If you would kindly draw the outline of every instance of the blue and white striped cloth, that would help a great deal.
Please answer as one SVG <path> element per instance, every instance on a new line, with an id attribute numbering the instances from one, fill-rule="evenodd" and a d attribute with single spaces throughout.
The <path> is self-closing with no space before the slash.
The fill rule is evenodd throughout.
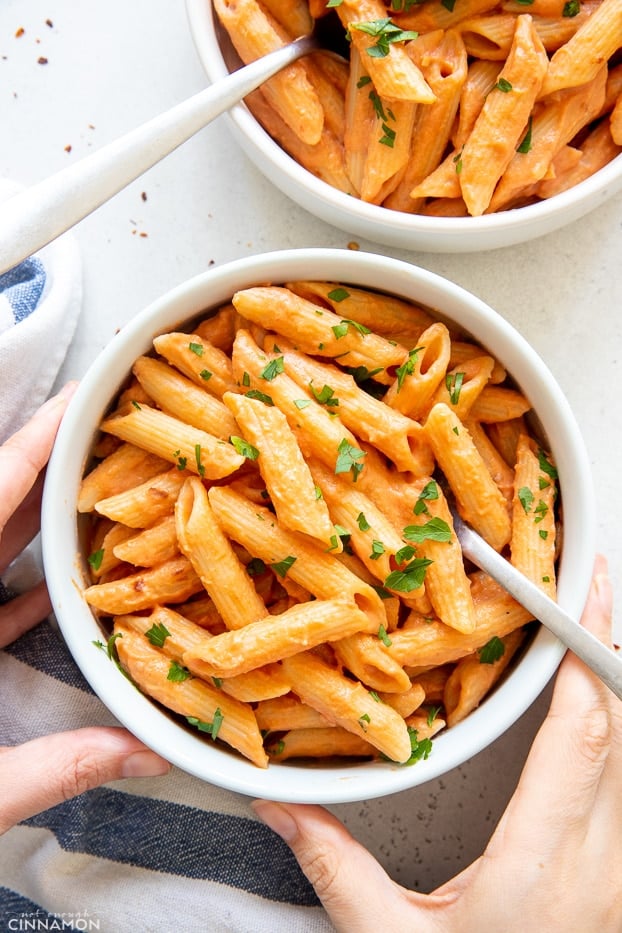
<path id="1" fill-rule="evenodd" d="M 46 272 L 43 263 L 36 256 L 26 260 L 19 265 L 0 276 L 0 335 L 5 331 L 24 320 L 37 308 L 44 289 L 46 278 Z"/>
<path id="2" fill-rule="evenodd" d="M 333 928 L 286 845 L 253 816 L 248 799 L 204 783 L 174 768 L 168 776 L 117 781 L 57 806 L 14 827 L 0 840 L 0 930 L 96 930 L 102 933 L 174 933 L 329 933 Z M 80 674 L 55 626 L 45 621 L 0 654 L 0 743 L 12 744 L 55 731 L 85 726 L 116 724 Z"/>

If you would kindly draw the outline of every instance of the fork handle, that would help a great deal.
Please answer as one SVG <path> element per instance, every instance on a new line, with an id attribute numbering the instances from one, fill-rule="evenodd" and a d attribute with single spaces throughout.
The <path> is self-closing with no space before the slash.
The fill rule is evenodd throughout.
<path id="1" fill-rule="evenodd" d="M 243 67 L 79 161 L 14 196 L 0 206 L 0 274 L 13 267 L 80 221 L 213 120 L 281 69 L 317 47 L 316 40 L 305 36 Z"/>

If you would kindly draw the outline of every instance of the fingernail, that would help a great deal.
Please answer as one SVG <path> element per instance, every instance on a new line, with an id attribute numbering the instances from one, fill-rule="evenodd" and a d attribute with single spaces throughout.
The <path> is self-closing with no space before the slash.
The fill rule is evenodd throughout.
<path id="1" fill-rule="evenodd" d="M 145 750 L 134 753 L 125 758 L 121 770 L 121 776 L 126 778 L 133 777 L 145 777 L 162 775 L 169 772 L 171 764 L 153 752 Z"/>
<path id="2" fill-rule="evenodd" d="M 296 822 L 287 810 L 278 803 L 263 800 L 254 801 L 251 805 L 254 811 L 257 815 L 267 826 L 281 837 L 286 843 L 290 844 L 295 838 L 298 832 L 298 828 Z"/>
<path id="3" fill-rule="evenodd" d="M 52 396 L 44 403 L 39 407 L 37 414 L 42 414 L 46 413 L 51 409 L 59 405 L 60 403 L 67 402 L 76 391 L 78 384 L 76 381 L 71 381 L 64 385 L 59 391 L 59 392 Z"/>

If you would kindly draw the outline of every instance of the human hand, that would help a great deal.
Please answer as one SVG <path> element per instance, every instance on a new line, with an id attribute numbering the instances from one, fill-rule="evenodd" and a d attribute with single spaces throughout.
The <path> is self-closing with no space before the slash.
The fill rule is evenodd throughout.
<path id="1" fill-rule="evenodd" d="M 170 765 L 123 729 L 96 727 L 37 738 L 20 746 L 0 747 L 0 833 L 26 818 L 91 788 L 122 777 L 158 775 L 169 771 Z M 76 384 L 68 384 L 59 394 L 46 402 L 26 425 L 0 447 L 0 577 L 12 561 L 34 537 L 39 530 L 44 468 L 49 458 L 59 424 Z M 0 606 L 0 648 L 5 647 L 48 615 L 51 608 L 46 586 L 43 580 L 31 590 Z"/>
<path id="2" fill-rule="evenodd" d="M 517 788 L 483 855 L 464 871 L 428 896 L 407 890 L 392 881 L 376 861 L 333 816 L 320 807 L 256 801 L 254 807 L 258 815 L 288 843 L 324 905 L 337 930 L 358 933 L 382 929 L 428 933 L 481 933 L 485 931 L 566 933 L 580 928 L 583 933 L 618 933 L 622 928 L 622 806 L 619 799 L 622 780 L 622 703 L 576 657 L 568 653 L 560 667 L 549 712 L 534 741 Z M 605 643 L 611 644 L 612 596 L 604 558 L 598 557 L 582 623 Z"/>

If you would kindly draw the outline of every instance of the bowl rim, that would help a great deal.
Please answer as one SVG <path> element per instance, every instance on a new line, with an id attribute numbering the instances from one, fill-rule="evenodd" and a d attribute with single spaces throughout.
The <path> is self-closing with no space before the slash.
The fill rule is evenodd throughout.
<path id="1" fill-rule="evenodd" d="M 434 752 L 428 759 L 408 768 L 374 763 L 325 768 L 273 763 L 266 771 L 191 734 L 160 711 L 124 677 L 113 672 L 104 651 L 96 651 L 92 642 L 103 634 L 80 592 L 85 579 L 84 562 L 80 556 L 75 504 L 79 480 L 86 464 L 95 430 L 85 432 L 85 424 L 97 425 L 137 356 L 149 349 L 153 337 L 228 299 L 237 289 L 267 281 L 282 282 L 294 279 L 329 279 L 390 292 L 441 310 L 444 317 L 458 319 L 467 332 L 486 327 L 493 338 L 496 356 L 520 382 L 530 379 L 533 395 L 542 400 L 536 408 L 546 434 L 558 436 L 556 455 L 562 498 L 567 487 L 583 490 L 572 499 L 573 509 L 565 518 L 565 532 L 559 576 L 559 603 L 578 618 L 587 597 L 594 557 L 595 525 L 594 494 L 587 452 L 569 404 L 547 366 L 512 325 L 466 289 L 430 271 L 403 261 L 372 253 L 322 248 L 276 251 L 240 259 L 209 269 L 172 289 L 130 320 L 100 353 L 84 375 L 61 423 L 46 475 L 42 508 L 42 553 L 49 591 L 59 628 L 75 660 L 91 687 L 120 723 L 173 764 L 206 781 L 245 795 L 292 802 L 339 804 L 392 794 L 424 783 L 460 765 L 494 741 L 525 712 L 553 676 L 564 653 L 563 647 L 547 630 L 539 629 L 529 650 L 529 680 L 525 684 L 520 664 L 468 718 L 436 738 Z"/>
<path id="2" fill-rule="evenodd" d="M 433 217 L 390 210 L 381 206 L 364 202 L 340 191 L 312 174 L 279 146 L 254 117 L 244 102 L 232 107 L 226 114 L 235 135 L 247 154 L 274 183 L 272 164 L 280 174 L 278 185 L 290 198 L 318 217 L 345 229 L 388 244 L 432 252 L 460 251 L 467 252 L 511 246 L 548 233 L 585 215 L 622 188 L 622 153 L 585 180 L 548 199 L 517 209 L 474 217 Z M 229 75 L 216 34 L 211 0 L 186 0 L 186 14 L 197 53 L 210 84 Z"/>

